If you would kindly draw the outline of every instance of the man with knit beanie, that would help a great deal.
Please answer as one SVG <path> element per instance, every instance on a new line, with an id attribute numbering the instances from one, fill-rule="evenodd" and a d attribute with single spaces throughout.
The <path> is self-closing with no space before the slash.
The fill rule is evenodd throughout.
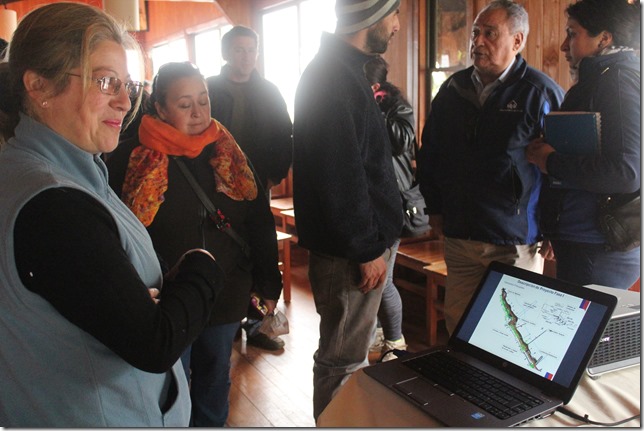
<path id="1" fill-rule="evenodd" d="M 385 52 L 391 39 L 399 29 L 398 12 L 399 0 L 336 0 L 337 27 L 334 34 L 323 33 L 319 51 L 303 73 L 296 92 L 295 105 L 293 169 L 294 203 L 300 245 L 309 251 L 309 278 L 320 322 L 319 346 L 314 355 L 314 378 L 313 413 L 316 420 L 342 384 L 347 380 L 351 373 L 368 364 L 368 352 L 375 325 L 388 263 L 396 256 L 390 249 L 400 235 L 402 227 L 401 203 L 391 159 L 391 148 L 385 124 L 364 72 L 364 64 L 374 56 Z"/>

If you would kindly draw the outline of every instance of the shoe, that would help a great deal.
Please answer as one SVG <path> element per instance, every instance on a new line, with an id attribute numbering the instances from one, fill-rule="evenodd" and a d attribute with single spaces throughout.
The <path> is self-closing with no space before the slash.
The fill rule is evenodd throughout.
<path id="1" fill-rule="evenodd" d="M 380 353 L 384 347 L 384 343 L 385 341 L 384 337 L 383 330 L 380 326 L 376 330 L 375 334 L 375 338 L 369 349 L 370 354 L 371 353 Z"/>
<path id="2" fill-rule="evenodd" d="M 387 352 L 394 349 L 406 351 L 407 347 L 404 336 L 401 333 L 401 338 L 395 341 L 387 340 L 384 341 L 384 346 L 381 352 Z M 382 358 L 381 362 L 385 362 L 398 358 L 393 352 L 389 352 Z"/>
<path id="3" fill-rule="evenodd" d="M 271 338 L 263 333 L 259 332 L 253 336 L 247 338 L 247 344 L 266 350 L 271 351 L 275 351 L 280 350 L 284 348 L 285 342 L 279 337 Z"/>

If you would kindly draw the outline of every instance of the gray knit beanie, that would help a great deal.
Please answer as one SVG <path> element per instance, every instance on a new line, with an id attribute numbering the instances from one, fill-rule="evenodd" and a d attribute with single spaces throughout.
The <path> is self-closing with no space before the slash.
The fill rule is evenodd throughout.
<path id="1" fill-rule="evenodd" d="M 378 22 L 398 8 L 400 4 L 400 0 L 336 0 L 335 10 L 337 19 L 336 34 L 349 34 L 357 32 Z"/>

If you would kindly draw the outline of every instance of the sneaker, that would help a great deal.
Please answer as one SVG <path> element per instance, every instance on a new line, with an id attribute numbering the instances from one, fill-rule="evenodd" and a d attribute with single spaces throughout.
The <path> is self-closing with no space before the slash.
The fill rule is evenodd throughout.
<path id="1" fill-rule="evenodd" d="M 377 327 L 376 330 L 375 334 L 375 338 L 369 349 L 370 354 L 371 353 L 380 353 L 384 347 L 384 343 L 385 341 L 384 337 L 383 330 L 381 327 Z"/>
<path id="2" fill-rule="evenodd" d="M 265 350 L 274 351 L 280 350 L 284 348 L 285 342 L 279 337 L 271 338 L 263 333 L 259 332 L 252 336 L 247 338 L 247 344 L 260 348 Z"/>
<path id="3" fill-rule="evenodd" d="M 394 349 L 401 350 L 407 350 L 407 345 L 404 337 L 401 333 L 401 338 L 395 341 L 387 340 L 384 341 L 384 346 L 381 352 L 387 352 Z M 388 361 L 398 358 L 393 352 L 389 352 L 382 358 L 382 362 Z"/>

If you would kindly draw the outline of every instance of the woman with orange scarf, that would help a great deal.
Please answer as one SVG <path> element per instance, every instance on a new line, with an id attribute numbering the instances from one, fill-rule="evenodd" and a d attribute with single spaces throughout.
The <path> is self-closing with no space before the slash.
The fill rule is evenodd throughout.
<path id="1" fill-rule="evenodd" d="M 210 103 L 204 78 L 194 64 L 185 62 L 164 64 L 155 77 L 147 112 L 142 119 L 137 138 L 124 142 L 107 158 L 111 186 L 147 228 L 161 261 L 174 262 L 187 250 L 198 247 L 211 251 L 225 272 L 226 282 L 211 316 L 210 324 L 182 357 L 191 385 L 192 411 L 191 426 L 224 426 L 228 413 L 228 397 L 230 385 L 230 359 L 233 341 L 241 320 L 245 317 L 251 288 L 265 300 L 269 313 L 274 309 L 282 288 L 274 221 L 265 194 L 258 190 L 258 182 L 246 157 L 225 127 L 210 117 Z M 180 169 L 181 162 L 186 166 L 218 211 L 218 222 L 214 221 Z M 223 231 L 228 227 L 232 228 L 241 241 Z M 249 246 L 250 254 L 239 244 L 245 242 Z"/>

